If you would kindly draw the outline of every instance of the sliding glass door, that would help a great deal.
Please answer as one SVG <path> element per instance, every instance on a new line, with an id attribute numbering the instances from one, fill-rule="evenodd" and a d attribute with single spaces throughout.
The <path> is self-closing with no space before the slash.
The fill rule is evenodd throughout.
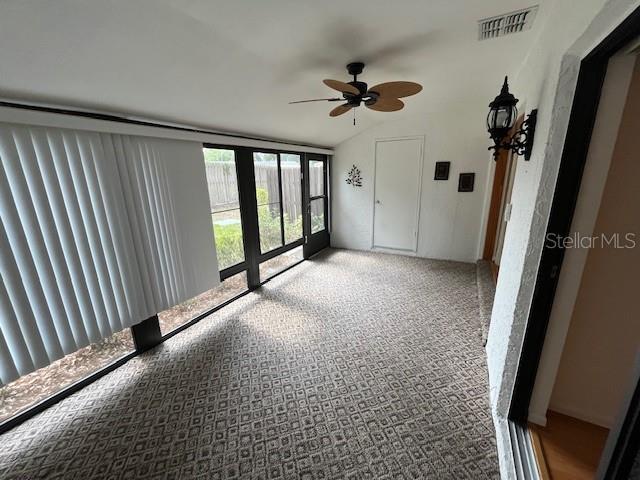
<path id="1" fill-rule="evenodd" d="M 265 254 L 275 249 L 303 239 L 302 172 L 301 154 L 253 152 L 256 195 L 261 254 Z"/>
<path id="2" fill-rule="evenodd" d="M 283 209 L 282 204 L 279 154 L 259 152 L 253 152 L 256 197 L 260 245 L 260 254 L 266 254 L 284 245 L 284 228 L 282 218 Z"/>
<path id="3" fill-rule="evenodd" d="M 304 229 L 303 209 L 302 155 L 295 153 L 253 151 L 253 164 L 260 250 L 259 255 L 259 280 L 264 281 L 283 270 L 303 260 L 302 246 Z"/>
<path id="4" fill-rule="evenodd" d="M 205 151 L 207 175 L 210 191 L 212 217 L 218 251 L 222 278 L 245 271 L 249 288 L 254 289 L 274 275 L 308 257 L 329 245 L 328 218 L 328 165 L 326 156 L 264 149 L 253 149 L 245 147 L 219 147 L 207 146 Z"/>

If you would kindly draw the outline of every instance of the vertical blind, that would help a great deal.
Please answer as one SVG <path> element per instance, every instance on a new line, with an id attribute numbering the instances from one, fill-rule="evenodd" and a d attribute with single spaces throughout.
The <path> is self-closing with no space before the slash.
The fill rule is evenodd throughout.
<path id="1" fill-rule="evenodd" d="M 217 285 L 219 281 L 201 144 L 192 142 L 0 123 L 0 382 L 4 384 L 46 365 L 91 343 L 96 342 Z"/>

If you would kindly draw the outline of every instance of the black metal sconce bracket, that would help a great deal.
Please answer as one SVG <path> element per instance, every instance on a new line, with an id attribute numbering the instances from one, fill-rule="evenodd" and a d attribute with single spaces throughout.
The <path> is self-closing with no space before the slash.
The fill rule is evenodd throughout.
<path id="1" fill-rule="evenodd" d="M 488 148 L 490 150 L 494 150 L 494 160 L 497 160 L 500 150 L 510 150 L 517 154 L 517 155 L 524 156 L 525 161 L 529 161 L 531 157 L 537 120 L 537 114 L 538 110 L 534 108 L 523 122 L 521 127 L 508 141 L 502 142 L 496 142 L 495 145 Z"/>

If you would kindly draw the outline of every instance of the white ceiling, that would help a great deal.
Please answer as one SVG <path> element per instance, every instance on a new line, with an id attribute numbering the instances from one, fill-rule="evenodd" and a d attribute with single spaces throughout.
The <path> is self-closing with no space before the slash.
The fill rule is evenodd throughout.
<path id="1" fill-rule="evenodd" d="M 515 73 L 535 37 L 540 21 L 529 31 L 497 39 L 477 42 L 477 19 L 545 2 L 533 0 L 78 0 L 3 0 L 0 5 L 0 94 L 2 98 L 46 102 L 142 116 L 232 132 L 317 145 L 333 146 L 374 124 L 422 112 L 435 112 L 454 103 L 489 101 L 497 94 L 504 74 Z M 344 65 L 357 59 L 368 63 L 360 79 L 371 85 L 385 81 L 408 80 L 424 84 L 423 93 L 407 99 L 405 110 L 388 114 L 358 108 L 358 125 L 353 127 L 351 114 L 329 119 L 330 103 L 287 105 L 292 100 L 333 96 L 333 92 L 321 83 L 323 77 L 349 81 Z"/>

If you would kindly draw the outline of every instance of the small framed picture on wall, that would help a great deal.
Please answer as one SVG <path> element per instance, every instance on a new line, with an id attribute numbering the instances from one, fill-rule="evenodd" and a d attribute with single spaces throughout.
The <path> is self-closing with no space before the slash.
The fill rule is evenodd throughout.
<path id="1" fill-rule="evenodd" d="M 440 162 L 436 162 L 435 172 L 434 176 L 434 180 L 448 180 L 449 176 L 450 168 L 450 162 L 446 161 L 442 161 Z"/>
<path id="2" fill-rule="evenodd" d="M 458 192 L 473 192 L 474 188 L 475 173 L 461 173 L 459 177 Z"/>

